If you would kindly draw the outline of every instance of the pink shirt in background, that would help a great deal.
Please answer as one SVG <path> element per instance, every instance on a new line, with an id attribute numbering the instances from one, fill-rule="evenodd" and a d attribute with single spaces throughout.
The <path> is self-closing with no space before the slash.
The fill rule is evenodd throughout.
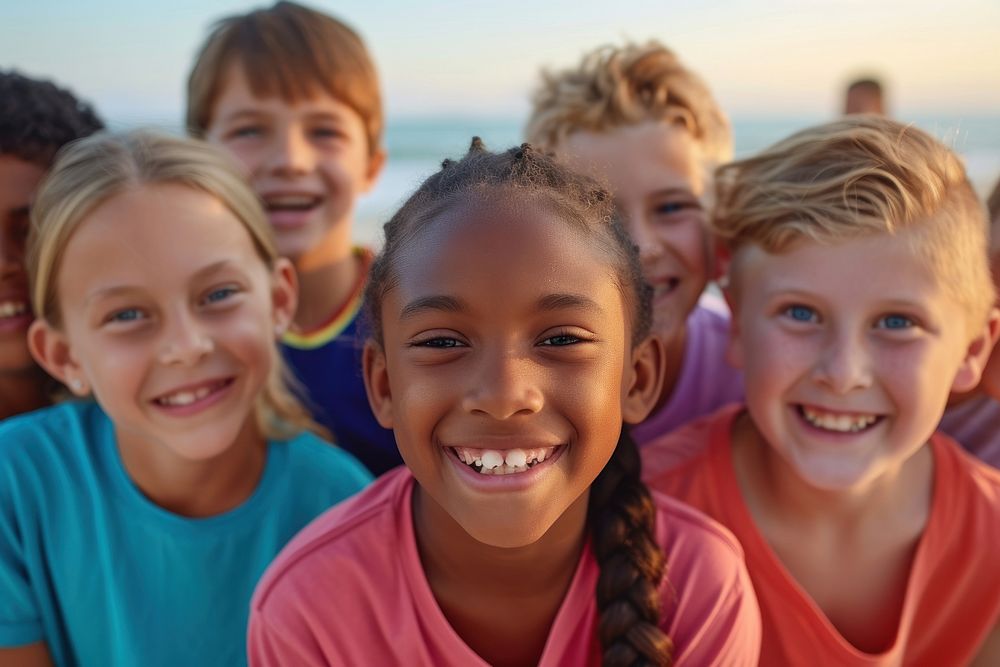
<path id="1" fill-rule="evenodd" d="M 666 404 L 640 424 L 632 427 L 631 434 L 640 448 L 647 443 L 729 403 L 742 402 L 744 395 L 743 373 L 726 363 L 725 354 L 730 332 L 730 316 L 725 302 L 715 294 L 705 293 L 688 318 L 684 355 L 679 376 L 673 392 Z"/>
<path id="2" fill-rule="evenodd" d="M 953 438 L 965 449 L 981 460 L 995 468 L 1000 468 L 1000 402 L 986 395 L 982 395 L 948 408 L 944 414 L 939 429 Z"/>
<path id="3" fill-rule="evenodd" d="M 437 604 L 420 563 L 412 524 L 411 501 L 415 480 L 406 468 L 390 471 L 359 495 L 322 515 L 294 539 L 271 566 L 258 586 L 252 603 L 248 645 L 251 666 L 386 665 L 423 665 L 439 667 L 487 667 L 485 662 L 469 648 L 449 624 Z M 761 632 L 759 611 L 743 561 L 742 549 L 728 531 L 696 511 L 664 496 L 654 495 L 658 507 L 657 538 L 665 550 L 667 579 L 662 587 L 664 615 L 661 626 L 674 642 L 674 665 L 757 665 Z M 597 612 L 594 592 L 599 569 L 588 546 L 584 551 L 565 599 L 555 619 L 539 664 L 543 667 L 600 665 L 599 647 L 595 634 Z"/>

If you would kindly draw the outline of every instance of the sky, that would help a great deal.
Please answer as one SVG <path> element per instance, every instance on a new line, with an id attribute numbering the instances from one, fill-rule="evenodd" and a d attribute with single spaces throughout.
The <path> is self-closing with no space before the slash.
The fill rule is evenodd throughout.
<path id="1" fill-rule="evenodd" d="M 314 0 L 310 6 L 333 13 L 360 32 L 373 52 L 381 74 L 389 118 L 450 115 L 501 117 L 523 116 L 539 69 L 571 66 L 583 52 L 599 44 L 656 38 L 668 45 L 706 79 L 732 117 L 827 116 L 838 112 L 844 83 L 858 74 L 877 73 L 888 83 L 892 110 L 902 115 L 927 114 L 1000 116 L 1000 0 L 698 0 L 610 0 L 600 3 L 577 0 L 506 0 L 501 2 L 370 0 Z M 253 2 L 198 0 L 152 1 L 115 0 L 0 0 L 0 66 L 55 80 L 92 102 L 111 122 L 179 125 L 182 115 L 184 82 L 197 49 L 214 19 L 262 6 Z"/>

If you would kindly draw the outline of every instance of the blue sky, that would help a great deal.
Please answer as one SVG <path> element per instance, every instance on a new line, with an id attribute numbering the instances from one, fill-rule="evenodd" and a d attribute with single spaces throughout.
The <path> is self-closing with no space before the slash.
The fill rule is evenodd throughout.
<path id="1" fill-rule="evenodd" d="M 859 72 L 879 72 L 890 82 L 893 108 L 903 114 L 935 113 L 1000 115 L 1000 3 L 995 0 L 910 1 L 865 0 L 705 0 L 701 2 L 622 0 L 594 3 L 565 0 L 509 0 L 493 3 L 434 0 L 418 4 L 396 0 L 317 0 L 311 6 L 335 13 L 360 31 L 373 51 L 381 71 L 390 117 L 439 114 L 507 116 L 521 115 L 540 66 L 569 66 L 584 50 L 601 43 L 657 38 L 669 45 L 706 78 L 732 116 L 825 115 L 836 112 L 844 80 Z M 184 81 L 194 53 L 213 19 L 262 4 L 232 1 L 126 2 L 122 0 L 5 0 L 0 8 L 0 67 L 15 67 L 31 75 L 52 77 L 90 100 L 112 121 L 178 123 L 181 115 Z"/>

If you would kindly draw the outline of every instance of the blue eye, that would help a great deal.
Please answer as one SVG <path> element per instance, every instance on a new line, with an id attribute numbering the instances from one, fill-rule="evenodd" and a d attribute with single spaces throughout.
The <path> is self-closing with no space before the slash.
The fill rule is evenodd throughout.
<path id="1" fill-rule="evenodd" d="M 230 138 L 250 138 L 257 137 L 263 134 L 262 127 L 251 125 L 249 126 L 244 126 L 236 128 L 230 132 Z"/>
<path id="2" fill-rule="evenodd" d="M 125 309 L 111 314 L 107 321 L 112 322 L 129 322 L 136 321 L 142 318 L 143 315 L 139 309 L 132 308 L 130 309 Z"/>
<path id="3" fill-rule="evenodd" d="M 785 309 L 784 313 L 791 319 L 797 322 L 802 322 L 806 323 L 818 321 L 818 315 L 812 308 L 801 305 L 793 305 Z"/>
<path id="4" fill-rule="evenodd" d="M 217 303 L 225 300 L 239 291 L 233 287 L 225 287 L 223 288 L 219 288 L 211 291 L 205 298 L 206 303 Z"/>
<path id="5" fill-rule="evenodd" d="M 904 315 L 894 314 L 890 314 L 880 319 L 877 327 L 892 330 L 898 330 L 907 329 L 914 326 L 914 321 Z"/>
<path id="6" fill-rule="evenodd" d="M 573 345 L 582 341 L 579 337 L 568 334 L 559 334 L 561 335 L 552 336 L 544 340 L 541 344 L 547 346 L 559 347 Z"/>
<path id="7" fill-rule="evenodd" d="M 684 209 L 685 205 L 680 202 L 667 202 L 656 206 L 656 212 L 662 214 L 671 214 L 676 213 Z"/>

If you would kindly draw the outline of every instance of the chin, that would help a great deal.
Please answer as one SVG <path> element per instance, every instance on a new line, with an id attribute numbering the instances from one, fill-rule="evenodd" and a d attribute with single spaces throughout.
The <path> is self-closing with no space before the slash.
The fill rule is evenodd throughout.
<path id="1" fill-rule="evenodd" d="M 537 521 L 526 521 L 513 517 L 503 520 L 493 515 L 487 524 L 475 520 L 476 517 L 463 518 L 458 522 L 468 534 L 477 541 L 485 545 L 497 548 L 512 549 L 526 547 L 539 541 L 551 527 L 551 523 L 545 523 Z"/>

